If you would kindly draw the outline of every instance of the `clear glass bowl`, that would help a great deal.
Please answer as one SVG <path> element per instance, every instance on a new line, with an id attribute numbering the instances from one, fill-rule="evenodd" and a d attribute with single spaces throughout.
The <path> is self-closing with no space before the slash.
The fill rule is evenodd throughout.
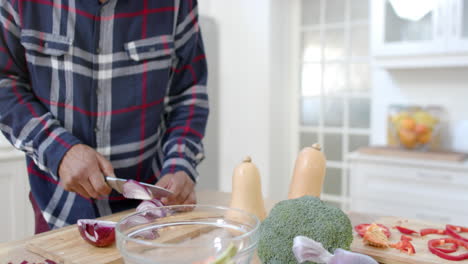
<path id="1" fill-rule="evenodd" d="M 428 106 L 424 107 L 415 105 L 391 105 L 389 109 L 388 122 L 388 146 L 400 147 L 413 150 L 420 150 L 424 151 L 429 150 L 439 150 L 441 147 L 441 134 L 442 124 L 444 120 L 444 112 L 442 108 L 437 106 Z"/>
<path id="2" fill-rule="evenodd" d="M 205 264 L 205 260 L 216 258 L 232 245 L 238 249 L 237 253 L 233 259 L 234 263 L 239 264 L 251 263 L 258 241 L 258 230 L 260 223 L 257 217 L 241 210 L 217 206 L 199 205 L 188 205 L 186 206 L 168 206 L 137 213 L 128 216 L 122 219 L 117 223 L 116 232 L 117 246 L 126 264 Z"/>

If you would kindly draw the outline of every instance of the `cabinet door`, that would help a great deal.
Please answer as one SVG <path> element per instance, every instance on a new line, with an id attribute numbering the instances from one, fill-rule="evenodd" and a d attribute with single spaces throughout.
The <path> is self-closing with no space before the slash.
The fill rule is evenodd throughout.
<path id="1" fill-rule="evenodd" d="M 12 154 L 18 156 L 17 158 L 0 158 L 0 167 L 2 168 L 0 172 L 0 211 L 2 215 L 0 218 L 0 243 L 23 238 L 32 235 L 34 231 L 34 219 L 32 209 L 28 199 L 29 187 L 24 158 L 16 154 Z M 7 153 L 5 156 L 12 155 Z"/>
<path id="2" fill-rule="evenodd" d="M 468 222 L 468 197 L 465 192 L 468 187 L 467 171 L 451 170 L 444 168 L 422 168 L 418 166 L 410 166 L 398 163 L 385 163 L 362 161 L 353 161 L 350 167 L 351 175 L 350 180 L 351 184 L 350 195 L 350 210 L 354 211 L 380 215 L 391 215 L 401 217 L 424 220 L 433 222 L 444 223 L 462 224 Z"/>
<path id="3" fill-rule="evenodd" d="M 447 24 L 448 1 L 440 1 L 434 9 L 417 21 L 408 20 L 400 17 L 390 3 L 390 0 L 376 0 L 372 2 L 373 40 L 373 52 L 375 56 L 395 56 L 428 55 L 439 54 L 445 52 L 446 48 L 446 34 Z"/>
<path id="4" fill-rule="evenodd" d="M 452 19 L 452 25 L 449 32 L 450 33 L 449 40 L 448 44 L 450 53 L 468 53 L 468 0 L 451 0 L 451 5 L 449 10 L 450 16 Z"/>
<path id="5" fill-rule="evenodd" d="M 11 144 L 10 144 L 2 133 L 0 133 L 0 150 L 3 149 L 11 149 Z"/>

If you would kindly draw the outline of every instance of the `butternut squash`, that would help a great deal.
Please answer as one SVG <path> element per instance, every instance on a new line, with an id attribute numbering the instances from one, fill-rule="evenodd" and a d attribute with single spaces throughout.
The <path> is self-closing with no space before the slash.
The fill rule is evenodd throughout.
<path id="1" fill-rule="evenodd" d="M 235 168 L 232 179 L 232 195 L 230 207 L 240 209 L 255 215 L 262 221 L 266 218 L 266 212 L 262 192 L 260 175 L 258 169 L 252 161 L 250 157 L 246 157 L 241 164 L 240 164 Z"/>
<path id="2" fill-rule="evenodd" d="M 293 199 L 308 195 L 318 197 L 320 197 L 322 190 L 326 167 L 326 158 L 321 150 L 321 146 L 317 143 L 309 147 L 303 148 L 296 159 L 294 171 L 289 190 L 288 199 Z"/>

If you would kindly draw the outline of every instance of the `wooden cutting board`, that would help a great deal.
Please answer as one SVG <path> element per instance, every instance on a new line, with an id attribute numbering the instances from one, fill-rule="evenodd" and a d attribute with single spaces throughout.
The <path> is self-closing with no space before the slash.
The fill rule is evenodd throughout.
<path id="1" fill-rule="evenodd" d="M 97 248 L 87 243 L 82 239 L 76 226 L 74 225 L 62 229 L 60 232 L 53 232 L 37 238 L 34 238 L 26 244 L 26 249 L 43 257 L 54 261 L 58 264 L 89 264 L 93 263 L 112 264 L 123 264 L 122 258 L 117 249 L 115 243 L 113 246 L 104 248 Z M 103 219 L 113 221 L 117 221 L 131 212 L 129 212 L 116 214 Z"/>
<path id="2" fill-rule="evenodd" d="M 80 264 L 99 263 L 112 264 L 123 263 L 122 258 L 118 251 L 115 244 L 111 247 L 97 248 L 85 242 L 81 237 L 75 225 L 74 228 L 70 228 L 59 233 L 55 233 L 50 235 L 35 239 L 26 245 L 28 250 L 58 263 L 69 264 Z M 208 233 L 213 232 L 219 232 L 219 228 L 217 231 L 211 226 L 182 226 L 170 232 L 166 232 L 153 241 L 159 243 L 180 243 L 191 238 L 194 243 L 199 238 Z M 202 219 L 207 217 L 206 212 L 188 212 L 174 216 L 169 216 L 164 218 L 165 222 L 177 220 L 177 218 L 184 217 L 181 215 L 189 214 L 192 219 Z M 107 220 L 117 221 L 122 217 L 118 216 L 111 217 Z"/>
<path id="3" fill-rule="evenodd" d="M 26 249 L 43 257 L 54 261 L 58 264 L 124 264 L 123 259 L 115 245 L 107 248 L 97 248 L 86 243 L 81 237 L 75 224 L 68 227 L 57 230 L 47 233 L 45 233 L 38 237 L 34 237 L 26 243 Z M 230 198 L 230 194 L 225 193 L 204 191 L 199 194 L 199 200 L 201 204 L 216 204 L 225 206 L 229 204 Z M 117 221 L 134 212 L 132 210 L 101 218 L 102 220 Z M 163 239 L 167 241 L 176 241 L 182 236 L 192 235 L 192 232 L 190 231 L 183 234 L 175 234 Z M 272 202 L 266 200 L 265 204 L 268 211 L 273 206 Z M 251 264 L 261 264 L 257 257 L 255 257 Z M 199 234 L 208 230 L 193 230 L 193 233 Z"/>
<path id="4" fill-rule="evenodd" d="M 410 236 L 414 238 L 412 242 L 417 253 L 411 256 L 392 248 L 384 249 L 380 249 L 364 245 L 361 238 L 356 233 L 350 250 L 371 256 L 380 263 L 395 264 L 455 264 L 468 264 L 468 260 L 462 261 L 450 261 L 440 258 L 429 251 L 427 244 L 429 240 L 436 238 L 441 238 L 446 236 L 433 235 L 429 235 L 422 237 Z M 395 243 L 400 240 L 401 234 L 397 229 L 393 229 L 394 226 L 398 225 L 409 228 L 416 231 L 426 228 L 433 228 L 444 229 L 444 226 L 417 220 L 407 220 L 395 217 L 378 217 L 351 213 L 350 217 L 354 226 L 363 223 L 380 223 L 390 228 L 392 234 L 390 238 L 391 243 Z M 467 251 L 462 248 L 460 248 L 457 254 L 464 253 Z"/>

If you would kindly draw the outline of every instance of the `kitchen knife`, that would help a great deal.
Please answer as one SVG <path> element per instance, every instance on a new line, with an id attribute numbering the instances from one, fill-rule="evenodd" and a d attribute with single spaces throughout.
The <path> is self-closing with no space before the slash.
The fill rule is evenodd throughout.
<path id="1" fill-rule="evenodd" d="M 169 196 L 173 194 L 173 192 L 161 187 L 141 182 L 137 182 L 141 185 L 147 188 L 147 189 L 151 194 L 152 195 L 151 199 L 156 198 L 160 199 L 160 198 Z M 118 192 L 122 194 L 123 194 L 123 188 L 124 184 L 129 180 L 119 178 L 106 176 L 105 178 L 110 187 L 111 187 Z M 125 198 L 134 199 L 146 200 L 149 198 L 145 197 L 127 197 Z"/>

